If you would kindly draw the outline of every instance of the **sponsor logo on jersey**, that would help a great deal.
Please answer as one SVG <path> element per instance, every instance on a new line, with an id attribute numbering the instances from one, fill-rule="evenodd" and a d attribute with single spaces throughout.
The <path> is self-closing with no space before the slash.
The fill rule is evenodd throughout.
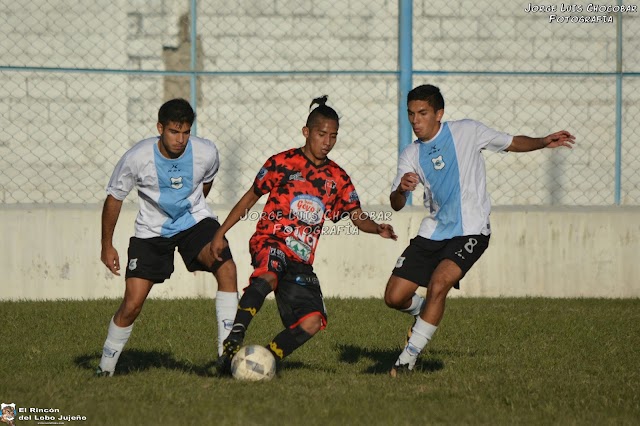
<path id="1" fill-rule="evenodd" d="M 286 256 L 283 251 L 278 248 L 274 247 L 270 247 L 269 250 L 269 256 L 274 256 L 279 259 L 285 262 Z"/>
<path id="2" fill-rule="evenodd" d="M 321 200 L 316 197 L 304 194 L 295 197 L 290 204 L 290 211 L 291 216 L 295 217 L 301 221 L 310 225 L 314 225 L 318 224 L 322 221 L 325 207 Z"/>
<path id="3" fill-rule="evenodd" d="M 290 236 L 285 239 L 286 246 L 291 249 L 294 254 L 304 261 L 308 261 L 311 256 L 312 251 L 311 247 L 294 238 Z"/>
<path id="4" fill-rule="evenodd" d="M 355 202 L 359 200 L 359 198 L 357 192 L 354 190 L 350 193 L 349 198 L 349 202 Z"/>
<path id="5" fill-rule="evenodd" d="M 289 176 L 288 180 L 290 181 L 294 180 L 297 181 L 305 181 L 307 180 L 303 177 L 301 172 L 297 172 Z"/>
<path id="6" fill-rule="evenodd" d="M 431 159 L 432 162 L 435 170 L 442 170 L 445 166 L 442 155 L 439 156 Z"/>
<path id="7" fill-rule="evenodd" d="M 259 181 L 263 179 L 267 172 L 267 169 L 263 167 L 262 167 L 255 178 Z"/>
<path id="8" fill-rule="evenodd" d="M 173 178 L 175 177 L 170 177 L 171 185 L 172 188 L 175 189 L 179 189 L 183 187 L 183 179 L 180 175 L 180 177 Z"/>

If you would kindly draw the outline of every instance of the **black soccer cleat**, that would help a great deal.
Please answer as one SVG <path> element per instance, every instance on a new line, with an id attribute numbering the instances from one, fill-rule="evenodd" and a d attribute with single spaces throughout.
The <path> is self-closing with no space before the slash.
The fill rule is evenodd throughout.
<path id="1" fill-rule="evenodd" d="M 233 327 L 231 332 L 227 338 L 223 341 L 223 352 L 218 358 L 216 365 L 217 370 L 219 375 L 223 376 L 227 376 L 231 374 L 231 361 L 242 345 L 246 331 L 244 326 L 241 324 L 235 324 Z"/>

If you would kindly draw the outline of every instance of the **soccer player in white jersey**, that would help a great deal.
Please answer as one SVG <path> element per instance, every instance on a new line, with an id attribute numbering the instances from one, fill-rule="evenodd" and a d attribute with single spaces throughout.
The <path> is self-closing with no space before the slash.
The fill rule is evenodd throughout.
<path id="1" fill-rule="evenodd" d="M 133 325 L 153 285 L 169 278 L 174 270 L 174 252 L 177 246 L 188 271 L 209 271 L 215 276 L 218 286 L 216 297 L 216 312 L 218 327 L 218 355 L 222 350 L 222 343 L 230 331 L 238 303 L 236 267 L 227 242 L 220 260 L 213 259 L 209 248 L 210 242 L 220 225 L 205 201 L 219 168 L 218 152 L 215 143 L 189 134 L 196 115 L 189 103 L 183 99 L 172 99 L 159 108 L 157 127 L 159 135 L 139 142 L 126 152 L 117 164 L 106 189 L 107 194 L 102 213 L 102 242 L 101 260 L 113 274 L 120 276 L 120 256 L 111 242 L 124 199 L 135 186 L 138 191 L 140 208 L 135 223 L 135 235 L 130 239 L 125 278 L 125 289 L 123 301 L 110 322 L 97 375 L 110 376 L 114 374 L 118 359 L 131 333 Z"/>
<path id="2" fill-rule="evenodd" d="M 468 119 L 441 123 L 444 112 L 444 100 L 439 89 L 431 85 L 421 85 L 410 91 L 407 99 L 408 117 L 417 139 L 402 152 L 399 158 L 397 173 L 391 189 L 390 200 L 392 208 L 397 212 L 404 207 L 409 193 L 415 190 L 419 182 L 424 188 L 424 205 L 429 212 L 420 225 L 418 233 L 398 259 L 386 287 L 384 299 L 388 306 L 415 316 L 415 321 L 404 349 L 390 371 L 391 377 L 396 377 L 398 373 L 412 370 L 420 353 L 432 338 L 444 314 L 446 295 L 459 282 L 488 247 L 490 235 L 490 199 L 486 189 L 486 173 L 482 150 L 520 152 L 528 152 L 544 148 L 571 147 L 575 140 L 574 136 L 564 130 L 539 138 L 511 135 L 491 129 L 479 122 Z M 427 287 L 426 300 L 416 293 L 417 287 Z"/>

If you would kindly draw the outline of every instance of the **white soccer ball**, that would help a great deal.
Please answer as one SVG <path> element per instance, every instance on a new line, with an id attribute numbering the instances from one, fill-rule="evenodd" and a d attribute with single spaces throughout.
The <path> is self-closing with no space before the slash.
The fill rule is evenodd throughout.
<path id="1" fill-rule="evenodd" d="M 231 366 L 231 371 L 234 378 L 240 380 L 255 381 L 272 379 L 275 375 L 276 371 L 276 362 L 271 352 L 265 347 L 258 345 L 249 345 L 241 347 L 232 359 Z"/>

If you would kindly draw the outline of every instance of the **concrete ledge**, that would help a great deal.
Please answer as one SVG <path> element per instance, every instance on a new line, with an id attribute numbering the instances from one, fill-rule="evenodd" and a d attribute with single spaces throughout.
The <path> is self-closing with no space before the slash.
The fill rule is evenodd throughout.
<path id="1" fill-rule="evenodd" d="M 452 291 L 452 297 L 579 297 L 640 298 L 640 262 L 636 259 L 640 249 L 640 207 L 552 208 L 495 208 L 492 217 L 493 233 L 489 249 L 463 281 L 461 291 Z M 0 249 L 0 266 L 4 274 L 0 284 L 0 300 L 33 300 L 121 298 L 124 288 L 124 279 L 110 274 L 100 261 L 100 205 L 83 206 L 69 205 L 19 205 L 0 207 L 0 231 L 4 243 Z M 339 222 L 334 230 L 321 237 L 314 264 L 326 297 L 381 297 L 387 280 L 397 258 L 417 231 L 424 210 L 415 207 L 392 213 L 388 208 L 365 207 L 366 211 L 389 217 L 399 237 L 397 243 L 368 234 L 352 235 L 355 228 L 347 221 Z M 176 255 L 176 270 L 171 279 L 153 289 L 151 298 L 215 297 L 216 284 L 210 273 L 188 273 Z M 251 269 L 247 243 L 255 227 L 255 221 L 247 220 L 239 223 L 228 235 L 238 267 L 239 288 L 246 286 Z M 115 242 L 124 268 L 128 243 L 137 209 L 135 204 L 123 208 L 116 231 Z M 230 206 L 215 209 L 222 219 L 228 214 Z"/>

